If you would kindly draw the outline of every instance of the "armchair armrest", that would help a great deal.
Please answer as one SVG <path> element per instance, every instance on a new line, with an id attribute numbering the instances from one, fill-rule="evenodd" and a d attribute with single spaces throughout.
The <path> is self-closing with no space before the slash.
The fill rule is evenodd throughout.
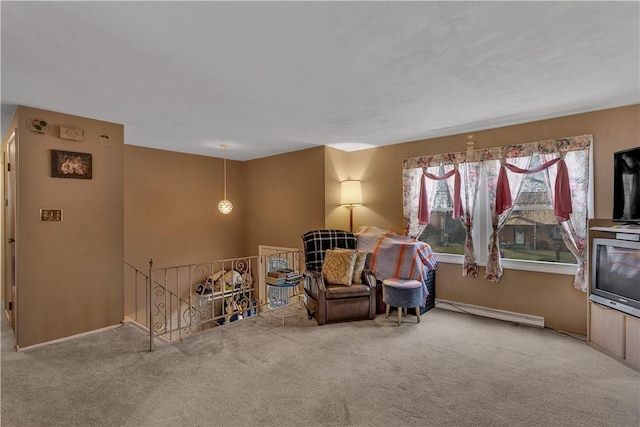
<path id="1" fill-rule="evenodd" d="M 377 285 L 377 280 L 372 270 L 368 269 L 364 269 L 362 275 L 362 282 L 367 285 L 371 288 L 375 288 Z"/>
<path id="2" fill-rule="evenodd" d="M 309 318 L 311 318 L 312 314 L 316 317 L 318 324 L 326 324 L 326 289 L 323 278 L 322 273 L 318 271 L 306 269 L 303 273 L 305 298 L 305 305 L 306 305 Z"/>
<path id="3" fill-rule="evenodd" d="M 321 272 L 307 269 L 303 272 L 304 286 L 305 292 L 309 295 L 316 299 L 322 294 L 326 293 L 326 288 L 324 282 Z"/>
<path id="4" fill-rule="evenodd" d="M 321 277 L 321 272 L 313 270 L 306 269 L 303 273 L 303 276 L 307 276 L 309 277 L 316 278 Z"/>
<path id="5" fill-rule="evenodd" d="M 376 300 L 381 297 L 377 295 L 380 290 L 377 286 L 377 280 L 371 269 L 365 268 L 363 271 L 363 282 L 370 287 L 369 304 L 369 319 L 374 319 L 376 314 L 377 308 Z"/>

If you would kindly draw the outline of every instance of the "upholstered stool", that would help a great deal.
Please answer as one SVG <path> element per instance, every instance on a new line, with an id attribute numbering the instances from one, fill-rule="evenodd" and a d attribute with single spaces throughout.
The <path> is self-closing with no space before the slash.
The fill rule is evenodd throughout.
<path id="1" fill-rule="evenodd" d="M 417 280 L 413 280 L 393 278 L 383 280 L 383 301 L 386 305 L 386 312 L 385 317 L 388 318 L 389 312 L 391 306 L 397 307 L 398 313 L 398 327 L 401 322 L 402 311 L 410 307 L 414 307 L 416 311 L 416 315 L 418 323 L 420 322 L 420 307 L 424 302 L 423 290 L 422 283 Z"/>

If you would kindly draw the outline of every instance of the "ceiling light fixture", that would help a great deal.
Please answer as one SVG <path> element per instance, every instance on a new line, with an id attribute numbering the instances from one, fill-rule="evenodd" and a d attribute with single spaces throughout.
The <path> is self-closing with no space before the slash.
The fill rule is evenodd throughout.
<path id="1" fill-rule="evenodd" d="M 228 214 L 232 211 L 233 207 L 232 203 L 227 199 L 226 186 L 226 154 L 223 161 L 224 175 L 224 199 L 218 203 L 218 210 L 224 215 Z M 222 144 L 219 146 L 225 150 L 230 146 L 227 144 Z"/>

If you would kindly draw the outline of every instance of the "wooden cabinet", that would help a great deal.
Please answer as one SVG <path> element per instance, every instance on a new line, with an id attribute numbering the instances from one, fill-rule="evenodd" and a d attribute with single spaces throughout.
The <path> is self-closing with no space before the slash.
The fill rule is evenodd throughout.
<path id="1" fill-rule="evenodd" d="M 591 303 L 591 316 L 590 341 L 595 344 L 611 353 L 619 358 L 624 358 L 625 352 L 625 321 L 623 313 L 600 305 L 595 303 Z"/>
<path id="2" fill-rule="evenodd" d="M 620 311 L 590 301 L 588 316 L 588 343 L 593 347 L 613 357 L 640 372 L 640 319 Z M 611 227 L 612 223 L 608 220 L 597 220 L 590 220 L 589 243 L 589 252 L 592 252 L 592 242 L 594 238 L 615 238 L 616 228 Z"/>
<path id="3" fill-rule="evenodd" d="M 626 315 L 625 320 L 625 360 L 632 366 L 639 370 L 640 370 L 640 319 Z"/>
<path id="4" fill-rule="evenodd" d="M 588 341 L 590 345 L 612 356 L 636 370 L 640 371 L 640 319 L 601 305 L 596 303 L 590 302 L 590 324 Z"/>

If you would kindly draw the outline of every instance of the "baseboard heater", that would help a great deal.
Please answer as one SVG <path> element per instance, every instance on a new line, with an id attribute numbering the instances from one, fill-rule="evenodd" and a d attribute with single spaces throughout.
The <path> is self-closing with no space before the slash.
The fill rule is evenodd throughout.
<path id="1" fill-rule="evenodd" d="M 542 317 L 519 313 L 512 312 L 490 308 L 462 303 L 449 301 L 435 298 L 435 307 L 452 311 L 472 314 L 496 319 L 508 321 L 516 323 L 544 328 L 544 318 Z"/>

